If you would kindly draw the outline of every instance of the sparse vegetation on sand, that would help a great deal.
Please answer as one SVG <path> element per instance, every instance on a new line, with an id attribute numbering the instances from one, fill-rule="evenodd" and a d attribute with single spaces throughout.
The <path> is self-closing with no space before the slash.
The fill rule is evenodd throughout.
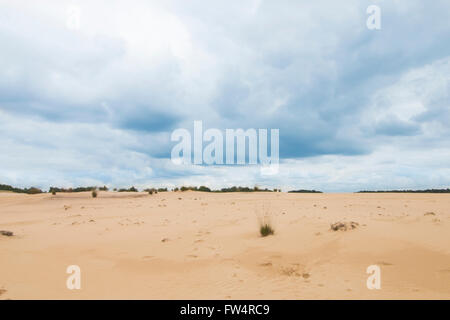
<path id="1" fill-rule="evenodd" d="M 331 223 L 330 229 L 333 231 L 345 231 L 354 229 L 358 227 L 359 225 L 359 223 L 351 221 L 349 222 L 339 222 L 332 224 Z"/>
<path id="2" fill-rule="evenodd" d="M 0 230 L 0 235 L 6 236 L 10 237 L 14 235 L 13 232 L 5 230 Z"/>
<path id="3" fill-rule="evenodd" d="M 97 190 L 94 189 L 94 191 L 93 189 L 91 194 L 93 198 L 96 198 L 98 195 Z"/>
<path id="4" fill-rule="evenodd" d="M 274 235 L 275 231 L 275 229 L 271 220 L 270 215 L 270 211 L 267 207 L 271 205 L 269 204 L 267 205 L 263 205 L 263 214 L 262 216 L 258 214 L 258 210 L 256 208 L 256 213 L 258 218 L 259 226 L 259 230 L 260 234 L 262 237 L 266 237 L 270 235 Z"/>
<path id="5" fill-rule="evenodd" d="M 262 237 L 267 237 L 265 236 L 273 235 L 275 232 L 274 228 L 273 228 L 269 222 L 265 222 L 260 225 L 260 233 Z"/>
<path id="6" fill-rule="evenodd" d="M 21 189 L 22 188 L 13 187 L 9 185 L 0 184 L 0 191 L 7 191 L 17 193 L 36 194 L 43 193 L 43 191 L 41 189 L 33 187 Z"/>
<path id="7" fill-rule="evenodd" d="M 154 188 L 150 188 L 146 189 L 143 191 L 148 192 L 149 195 L 156 194 L 158 193 L 158 190 Z"/>

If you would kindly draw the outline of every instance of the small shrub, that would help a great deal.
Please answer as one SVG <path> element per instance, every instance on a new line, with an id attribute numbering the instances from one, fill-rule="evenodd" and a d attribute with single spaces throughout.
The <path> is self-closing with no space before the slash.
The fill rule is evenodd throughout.
<path id="1" fill-rule="evenodd" d="M 153 190 L 149 190 L 148 192 L 151 196 L 153 194 Z"/>
<path id="2" fill-rule="evenodd" d="M 41 189 L 33 187 L 32 187 L 28 189 L 24 189 L 26 190 L 26 193 L 31 194 L 38 194 L 43 193 Z"/>
<path id="3" fill-rule="evenodd" d="M 211 192 L 211 189 L 205 186 L 200 186 L 198 189 L 198 191 L 205 192 Z"/>
<path id="4" fill-rule="evenodd" d="M 260 229 L 260 233 L 262 237 L 266 237 L 267 236 L 272 235 L 276 232 L 275 231 L 272 226 L 268 222 L 261 224 Z"/>
<path id="5" fill-rule="evenodd" d="M 97 191 L 98 190 L 92 190 L 92 197 L 95 198 L 96 198 L 98 194 Z"/>

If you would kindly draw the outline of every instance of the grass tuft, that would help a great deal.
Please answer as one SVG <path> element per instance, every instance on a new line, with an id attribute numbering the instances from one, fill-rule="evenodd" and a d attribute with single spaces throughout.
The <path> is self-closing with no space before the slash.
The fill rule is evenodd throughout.
<path id="1" fill-rule="evenodd" d="M 270 225 L 271 224 L 267 222 L 260 225 L 260 233 L 262 237 L 267 237 L 265 236 L 273 235 L 275 232 L 274 228 Z"/>
<path id="2" fill-rule="evenodd" d="M 98 194 L 97 191 L 98 190 L 92 190 L 92 194 L 91 192 L 93 198 L 96 198 Z"/>

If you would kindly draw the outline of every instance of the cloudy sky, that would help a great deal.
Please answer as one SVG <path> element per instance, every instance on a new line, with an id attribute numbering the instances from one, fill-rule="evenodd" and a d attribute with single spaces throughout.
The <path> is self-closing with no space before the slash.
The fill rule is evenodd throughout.
<path id="1" fill-rule="evenodd" d="M 330 0 L 148 1 L 97 0 L 93 1 L 43 1 L 0 0 L 0 183 L 24 187 L 107 185 L 112 187 L 145 186 L 207 185 L 214 188 L 233 185 L 315 189 L 326 191 L 355 191 L 363 189 L 450 187 L 450 2 L 446 0 L 352 0 L 338 1 Z M 280 169 L 277 175 L 262 176 L 257 166 L 177 166 L 170 161 L 171 148 L 177 143 L 169 141 L 175 128 L 192 129 L 194 120 L 202 120 L 204 128 L 275 128 L 280 130 Z M 381 7 L 381 30 L 368 30 L 366 8 L 373 3 Z"/>

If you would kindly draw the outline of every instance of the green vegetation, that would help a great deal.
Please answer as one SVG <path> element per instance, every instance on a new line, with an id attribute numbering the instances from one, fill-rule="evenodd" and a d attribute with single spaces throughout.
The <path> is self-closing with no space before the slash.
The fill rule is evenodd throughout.
<path id="1" fill-rule="evenodd" d="M 147 188 L 149 189 L 145 189 L 144 191 L 149 193 L 151 196 L 154 192 L 156 195 L 159 191 L 158 189 L 152 188 Z"/>
<path id="2" fill-rule="evenodd" d="M 125 189 L 123 188 L 118 190 L 118 192 L 138 192 L 138 188 L 137 190 L 134 186 L 130 187 L 129 189 Z"/>
<path id="3" fill-rule="evenodd" d="M 268 189 L 269 188 L 261 189 L 256 186 L 252 188 L 237 186 L 239 187 L 234 186 L 229 188 L 223 188 L 219 190 L 213 190 L 208 187 L 204 186 L 197 187 L 187 186 L 183 186 L 179 188 L 178 187 L 173 189 L 173 191 L 186 191 L 191 190 L 189 191 L 210 192 L 216 193 L 237 192 L 279 192 L 280 189 L 276 189 L 272 190 Z"/>
<path id="4" fill-rule="evenodd" d="M 76 192 L 88 192 L 96 189 L 96 187 L 83 187 L 71 188 L 65 189 L 67 188 L 50 187 L 49 192 L 53 194 L 53 193 L 60 192 L 65 192 L 69 193 Z M 101 187 L 100 190 L 102 189 Z"/>
<path id="5" fill-rule="evenodd" d="M 382 190 L 374 191 L 359 191 L 356 193 L 450 193 L 450 189 L 446 188 L 448 189 L 436 189 L 416 190 L 391 190 L 387 191 Z"/>
<path id="6" fill-rule="evenodd" d="M 260 225 L 260 233 L 262 237 L 267 237 L 265 236 L 273 235 L 275 232 L 273 228 L 270 224 L 271 223 L 265 222 Z"/>
<path id="7" fill-rule="evenodd" d="M 183 186 L 179 189 L 184 192 L 185 191 L 191 190 L 192 191 L 207 192 L 211 192 L 211 189 L 205 186 L 195 187 L 189 187 Z"/>
<path id="8" fill-rule="evenodd" d="M 41 189 L 33 187 L 29 188 L 24 188 L 24 189 L 13 187 L 9 185 L 0 184 L 0 191 L 7 191 L 16 193 L 35 194 L 43 193 L 43 191 Z"/>
<path id="9" fill-rule="evenodd" d="M 321 191 L 311 190 L 307 190 L 299 189 L 301 190 L 296 190 L 288 191 L 288 193 L 322 193 Z"/>

